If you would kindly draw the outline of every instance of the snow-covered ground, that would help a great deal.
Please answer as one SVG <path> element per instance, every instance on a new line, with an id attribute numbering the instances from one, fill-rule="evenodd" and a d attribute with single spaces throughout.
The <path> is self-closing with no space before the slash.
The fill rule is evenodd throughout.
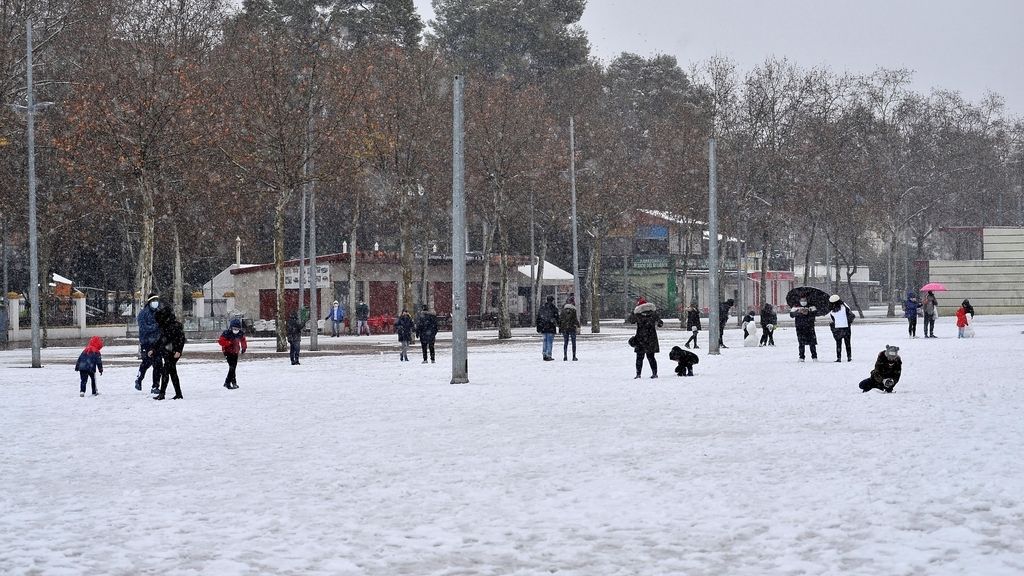
<path id="1" fill-rule="evenodd" d="M 511 343 L 485 345 L 494 333 L 475 334 L 470 351 L 470 385 L 450 385 L 450 353 L 442 342 L 437 364 L 399 363 L 392 336 L 374 338 L 383 354 L 309 356 L 297 367 L 284 356 L 240 363 L 237 391 L 223 389 L 223 362 L 182 361 L 183 401 L 156 402 L 131 387 L 135 369 L 128 345 L 107 348 L 99 396 L 80 398 L 73 360 L 79 349 L 46 349 L 43 369 L 29 370 L 27 350 L 0 352 L 0 573 L 7 574 L 583 575 L 684 574 L 942 574 L 1017 575 L 1024 573 L 1024 388 L 1020 385 L 1023 317 L 978 317 L 976 339 L 957 340 L 949 317 L 940 319 L 939 339 L 908 340 L 903 321 L 854 325 L 854 363 L 834 364 L 828 328 L 818 329 L 822 362 L 798 364 L 793 330 L 781 330 L 776 348 L 742 348 L 737 330 L 730 330 L 722 356 L 706 357 L 706 333 L 695 378 L 676 378 L 666 352 L 686 339 L 679 330 L 662 331 L 661 378 L 633 380 L 633 358 L 622 325 L 580 338 L 579 362 L 560 361 L 541 362 L 538 336 L 523 329 Z M 886 342 L 901 345 L 905 374 L 894 394 L 860 393 L 857 386 Z M 214 350 L 213 344 L 195 344 L 185 351 Z M 357 338 L 327 341 L 343 348 Z"/>

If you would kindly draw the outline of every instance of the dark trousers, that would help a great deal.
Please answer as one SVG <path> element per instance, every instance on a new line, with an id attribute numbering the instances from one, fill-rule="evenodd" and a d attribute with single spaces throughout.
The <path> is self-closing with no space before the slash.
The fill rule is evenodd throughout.
<path id="1" fill-rule="evenodd" d="M 724 346 L 724 331 L 727 324 L 727 320 L 720 321 L 719 342 L 719 346 Z"/>
<path id="2" fill-rule="evenodd" d="M 652 375 L 657 375 L 657 363 L 654 352 L 645 352 L 641 350 L 637 350 L 636 355 L 636 371 L 637 375 L 641 374 L 643 365 L 643 361 L 646 356 L 652 372 Z"/>
<path id="3" fill-rule="evenodd" d="M 676 374 L 680 376 L 693 376 L 692 364 L 680 362 L 675 369 Z"/>
<path id="4" fill-rule="evenodd" d="M 572 356 L 575 360 L 576 356 L 576 335 L 575 331 L 570 333 L 563 333 L 563 359 L 567 358 L 567 354 L 568 348 L 570 341 L 572 346 Z"/>
<path id="5" fill-rule="evenodd" d="M 164 397 L 169 379 L 172 384 L 175 392 L 175 397 L 181 397 L 181 392 L 179 378 L 176 369 L 178 358 L 174 358 L 172 353 L 165 361 L 159 396 Z"/>
<path id="6" fill-rule="evenodd" d="M 300 341 L 297 340 L 293 341 L 289 341 L 289 353 L 291 362 L 293 365 L 299 363 L 300 345 Z"/>
<path id="7" fill-rule="evenodd" d="M 910 336 L 916 336 L 917 317 L 915 316 L 908 318 L 908 331 Z"/>
<path id="8" fill-rule="evenodd" d="M 926 337 L 930 336 L 934 337 L 935 314 L 924 314 L 924 331 Z"/>
<path id="9" fill-rule="evenodd" d="M 159 350 L 153 350 L 153 355 L 150 357 L 148 349 L 141 349 L 142 359 L 137 378 L 137 382 L 141 382 L 148 368 L 152 366 L 153 370 L 152 375 L 152 388 L 158 389 L 160 384 L 162 367 L 162 356 Z"/>
<path id="10" fill-rule="evenodd" d="M 421 337 L 420 344 L 421 342 L 422 356 L 424 361 L 428 361 L 428 350 L 429 352 L 429 359 L 432 363 L 435 357 L 434 344 L 434 339 L 422 339 Z"/>
<path id="11" fill-rule="evenodd" d="M 97 389 L 96 385 L 95 372 L 90 372 L 80 371 L 80 392 L 85 394 L 86 388 L 87 380 L 91 380 L 91 384 L 92 394 L 97 394 Z"/>
<path id="12" fill-rule="evenodd" d="M 851 356 L 851 332 L 850 328 L 837 328 L 834 332 L 834 338 L 836 342 L 836 351 L 837 359 L 841 359 L 842 346 L 844 342 L 848 360 Z"/>
<path id="13" fill-rule="evenodd" d="M 691 334 L 690 338 L 686 341 L 685 346 L 689 347 L 691 343 L 696 347 L 700 347 L 697 344 L 697 336 L 699 332 L 697 331 L 692 331 Z"/>
<path id="14" fill-rule="evenodd" d="M 806 344 L 810 350 L 812 359 L 817 359 L 816 345 L 814 344 Z M 805 356 L 805 344 L 800 342 L 799 347 L 799 358 L 804 360 Z"/>
<path id="15" fill-rule="evenodd" d="M 238 360 L 238 354 L 226 354 L 225 357 L 229 367 L 227 375 L 225 380 L 225 384 L 236 384 L 236 368 Z"/>
<path id="16" fill-rule="evenodd" d="M 859 383 L 859 387 L 863 392 L 867 392 L 872 389 L 884 390 L 884 387 L 873 379 L 874 378 L 869 377 Z"/>
<path id="17" fill-rule="evenodd" d="M 760 344 L 763 345 L 767 344 L 773 346 L 775 345 L 774 341 L 773 330 L 769 330 L 766 328 L 762 327 L 762 334 L 760 340 Z"/>

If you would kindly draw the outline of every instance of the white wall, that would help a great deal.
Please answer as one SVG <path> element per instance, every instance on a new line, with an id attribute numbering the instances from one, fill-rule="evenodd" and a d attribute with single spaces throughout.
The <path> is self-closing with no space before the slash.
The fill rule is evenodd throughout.
<path id="1" fill-rule="evenodd" d="M 1024 313 L 1024 258 L 1017 259 L 953 261 L 929 261 L 929 281 L 942 283 L 949 291 L 937 293 L 936 297 L 940 303 L 940 314 L 951 315 L 965 298 L 970 300 L 978 314 L 1015 314 Z"/>

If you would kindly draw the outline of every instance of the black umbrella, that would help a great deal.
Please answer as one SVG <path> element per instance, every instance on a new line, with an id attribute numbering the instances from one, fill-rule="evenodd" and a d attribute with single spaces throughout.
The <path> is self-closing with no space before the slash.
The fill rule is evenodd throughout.
<path id="1" fill-rule="evenodd" d="M 825 292 L 817 288 L 808 286 L 801 286 L 794 288 L 787 293 L 786 298 L 787 304 L 792 308 L 800 307 L 800 299 L 806 299 L 809 307 L 816 307 L 815 316 L 825 316 L 830 311 L 829 295 Z"/>

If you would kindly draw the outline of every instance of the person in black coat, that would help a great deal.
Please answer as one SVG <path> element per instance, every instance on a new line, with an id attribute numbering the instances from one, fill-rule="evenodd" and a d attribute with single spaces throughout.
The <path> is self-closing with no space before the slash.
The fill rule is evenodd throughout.
<path id="1" fill-rule="evenodd" d="M 968 299 L 963 299 L 962 306 L 971 317 L 972 320 L 975 315 L 975 311 Z"/>
<path id="2" fill-rule="evenodd" d="M 179 377 L 176 370 L 176 365 L 181 356 L 186 339 L 182 325 L 169 308 L 163 308 L 157 311 L 157 320 L 160 325 L 161 335 L 156 347 L 164 357 L 163 369 L 159 394 L 154 399 L 163 401 L 169 380 L 173 385 L 176 395 L 171 399 L 182 399 Z"/>
<path id="3" fill-rule="evenodd" d="M 646 356 L 652 372 L 651 378 L 658 378 L 657 362 L 654 355 L 660 351 L 657 333 L 657 328 L 663 326 L 663 322 L 660 318 L 653 303 L 649 303 L 644 299 L 640 297 L 633 312 L 627 319 L 627 323 L 636 324 L 636 333 L 630 340 L 630 345 L 634 347 L 636 355 L 636 372 L 635 379 L 640 379 L 644 360 Z"/>
<path id="4" fill-rule="evenodd" d="M 677 366 L 674 370 L 678 376 L 693 376 L 693 365 L 699 363 L 699 357 L 695 354 L 689 351 L 681 349 L 677 345 L 671 349 L 669 359 L 677 361 Z"/>
<path id="5" fill-rule="evenodd" d="M 414 327 L 414 323 L 408 311 L 403 309 L 398 319 L 395 324 L 395 330 L 398 336 L 401 347 L 400 356 L 400 361 L 408 361 L 408 350 L 412 340 Z"/>
<path id="6" fill-rule="evenodd" d="M 724 343 L 723 339 L 724 335 L 724 330 L 729 318 L 729 312 L 734 303 L 734 299 L 728 299 L 720 304 L 719 325 L 719 346 L 722 348 L 729 348 Z"/>
<path id="7" fill-rule="evenodd" d="M 790 311 L 790 315 L 795 321 L 799 347 L 799 359 L 801 362 L 805 361 L 805 346 L 810 348 L 812 360 L 817 361 L 815 323 L 817 309 L 815 306 L 808 306 L 808 301 L 803 297 L 799 302 L 799 306 L 794 308 Z"/>
<path id="8" fill-rule="evenodd" d="M 686 313 L 686 330 L 690 331 L 691 335 L 684 345 L 686 348 L 690 348 L 691 341 L 693 344 L 693 348 L 698 349 L 697 337 L 700 330 L 702 330 L 700 312 L 697 306 L 697 302 L 692 302 Z"/>
<path id="9" fill-rule="evenodd" d="M 428 309 L 428 305 L 423 305 L 422 310 L 416 322 L 416 336 L 420 340 L 423 360 L 422 363 L 426 364 L 428 360 L 428 350 L 429 352 L 429 359 L 432 364 L 435 360 L 435 349 L 434 351 L 435 338 L 438 331 L 438 322 L 436 314 Z"/>
<path id="10" fill-rule="evenodd" d="M 902 368 L 902 361 L 898 354 L 899 347 L 887 345 L 884 351 L 879 353 L 870 377 L 860 382 L 859 386 L 863 393 L 874 389 L 878 389 L 891 394 L 895 386 L 900 380 Z"/>
<path id="11" fill-rule="evenodd" d="M 153 292 L 149 294 L 143 308 L 139 313 L 137 317 L 140 347 L 140 354 L 141 362 L 135 382 L 135 389 L 142 391 L 142 381 L 149 367 L 153 366 L 151 394 L 158 394 L 162 364 L 162 356 L 158 352 L 150 354 L 160 337 L 160 329 L 155 316 L 157 311 L 162 307 L 157 293 Z"/>
<path id="12" fill-rule="evenodd" d="M 302 322 L 299 317 L 299 313 L 293 311 L 289 316 L 286 322 L 287 339 L 289 344 L 289 351 L 292 366 L 300 364 L 299 359 L 302 332 L 305 326 L 305 322 Z"/>
<path id="13" fill-rule="evenodd" d="M 762 333 L 759 346 L 774 346 L 774 330 L 777 324 L 777 316 L 771 304 L 765 302 L 760 314 L 760 321 L 762 329 Z"/>

